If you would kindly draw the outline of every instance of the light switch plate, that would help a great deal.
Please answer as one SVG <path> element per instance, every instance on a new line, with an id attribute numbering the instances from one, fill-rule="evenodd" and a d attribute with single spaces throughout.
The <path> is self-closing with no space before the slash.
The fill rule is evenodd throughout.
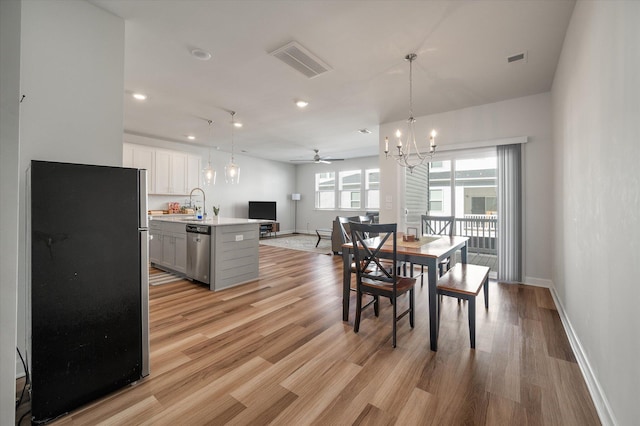
<path id="1" fill-rule="evenodd" d="M 237 235 L 235 236 L 235 240 L 236 242 L 241 241 L 243 241 L 243 235 L 241 234 L 242 235 Z"/>

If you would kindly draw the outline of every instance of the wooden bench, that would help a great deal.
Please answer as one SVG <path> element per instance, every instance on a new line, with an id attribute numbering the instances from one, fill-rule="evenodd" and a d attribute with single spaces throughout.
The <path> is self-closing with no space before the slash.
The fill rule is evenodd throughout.
<path id="1" fill-rule="evenodd" d="M 475 304 L 476 297 L 484 286 L 485 309 L 488 308 L 488 277 L 490 268 L 485 266 L 458 263 L 438 279 L 437 286 L 437 294 L 463 299 L 468 301 L 469 328 L 471 348 L 475 348 L 475 319 L 476 315 Z M 438 313 L 440 313 L 441 305 L 441 298 L 438 298 Z"/>
<path id="2" fill-rule="evenodd" d="M 318 247 L 319 242 L 320 244 L 321 239 L 326 239 L 331 240 L 332 238 L 332 230 L 330 229 L 316 229 L 315 231 L 317 235 L 318 239 L 315 247 Z"/>

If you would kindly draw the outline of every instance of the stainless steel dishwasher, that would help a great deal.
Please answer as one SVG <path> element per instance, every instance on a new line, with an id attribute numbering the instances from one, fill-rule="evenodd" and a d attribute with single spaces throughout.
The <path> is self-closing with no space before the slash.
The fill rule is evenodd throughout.
<path id="1" fill-rule="evenodd" d="M 187 258 L 186 273 L 188 278 L 204 283 L 210 284 L 210 269 L 211 247 L 210 241 L 211 227 L 207 225 L 186 224 L 187 244 Z"/>

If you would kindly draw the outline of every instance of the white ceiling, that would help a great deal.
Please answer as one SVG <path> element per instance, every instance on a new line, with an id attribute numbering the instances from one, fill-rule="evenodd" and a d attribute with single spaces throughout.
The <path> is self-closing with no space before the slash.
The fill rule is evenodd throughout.
<path id="1" fill-rule="evenodd" d="M 193 143 L 215 146 L 228 153 L 231 145 L 230 109 L 245 126 L 235 131 L 235 153 L 283 161 L 313 157 L 313 148 L 319 148 L 321 155 L 345 158 L 378 155 L 378 124 L 407 118 L 409 113 L 408 63 L 402 58 L 413 51 L 418 54 L 413 73 L 414 113 L 417 117 L 549 91 L 574 3 L 570 0 L 371 1 L 251 0 L 88 0 L 125 19 L 125 132 L 185 143 L 187 133 L 198 137 Z M 330 66 L 333 70 L 311 80 L 268 53 L 291 41 L 298 42 Z M 196 60 L 189 52 L 195 47 L 212 53 L 210 61 Z M 505 57 L 525 51 L 529 54 L 527 62 L 508 64 Z M 150 96 L 145 102 L 134 101 L 128 94 L 139 91 Z M 297 98 L 311 102 L 304 111 L 293 105 Z M 213 137 L 208 134 L 206 118 L 213 120 Z M 356 130 L 366 128 L 373 131 L 365 136 Z"/>

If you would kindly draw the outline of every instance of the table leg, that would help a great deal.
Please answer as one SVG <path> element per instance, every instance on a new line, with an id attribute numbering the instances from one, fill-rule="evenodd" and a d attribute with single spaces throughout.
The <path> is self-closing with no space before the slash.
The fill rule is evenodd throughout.
<path id="1" fill-rule="evenodd" d="M 428 281 L 429 303 L 430 344 L 432 351 L 437 351 L 437 344 L 439 328 L 438 301 L 437 290 L 436 292 L 438 276 L 437 260 L 428 264 Z"/>
<path id="2" fill-rule="evenodd" d="M 461 262 L 463 263 L 467 263 L 467 244 L 465 243 L 466 244 L 461 247 Z"/>
<path id="3" fill-rule="evenodd" d="M 351 256 L 348 250 L 342 248 L 343 266 L 343 321 L 348 321 L 349 312 L 350 294 L 351 270 L 350 266 L 351 260 Z"/>
<path id="4" fill-rule="evenodd" d="M 317 248 L 320 241 L 321 241 L 321 237 L 320 233 L 316 230 L 316 233 L 318 238 L 317 242 L 315 246 Z"/>

